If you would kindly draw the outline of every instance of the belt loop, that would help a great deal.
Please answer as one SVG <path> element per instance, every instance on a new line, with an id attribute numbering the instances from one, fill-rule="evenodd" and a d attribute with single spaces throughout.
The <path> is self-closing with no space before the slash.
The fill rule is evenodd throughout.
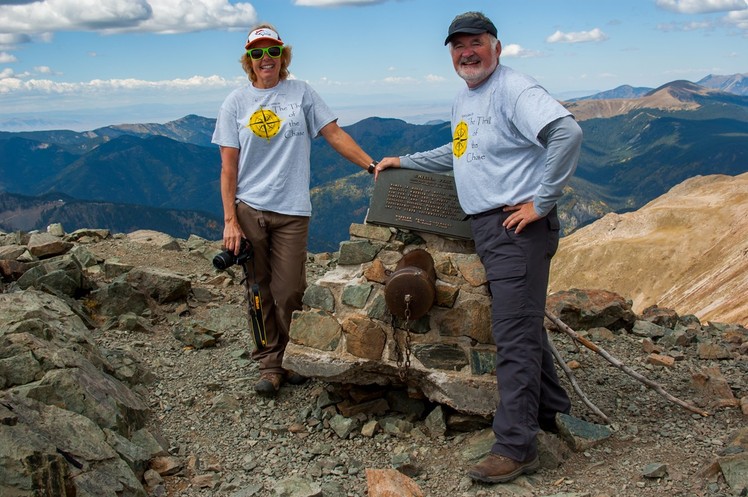
<path id="1" fill-rule="evenodd" d="M 258 223 L 261 229 L 265 230 L 266 228 L 266 223 L 264 217 L 263 211 L 258 211 L 259 215 L 258 219 Z"/>

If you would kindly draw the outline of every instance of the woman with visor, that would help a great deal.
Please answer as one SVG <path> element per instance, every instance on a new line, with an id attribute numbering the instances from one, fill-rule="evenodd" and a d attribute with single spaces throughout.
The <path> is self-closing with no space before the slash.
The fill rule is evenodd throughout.
<path id="1" fill-rule="evenodd" d="M 310 186 L 310 156 L 312 139 L 320 135 L 344 158 L 373 174 L 376 163 L 337 123 L 337 117 L 307 82 L 288 78 L 292 52 L 272 25 L 262 24 L 250 30 L 240 62 L 249 79 L 249 83 L 231 93 L 220 107 L 212 142 L 219 145 L 221 160 L 220 182 L 225 225 L 223 235 L 224 248 L 238 255 L 242 238 L 246 238 L 253 246 L 253 258 L 248 263 L 248 274 L 259 287 L 267 342 L 265 346 L 256 345 L 251 357 L 259 362 L 260 376 L 254 388 L 262 396 L 275 396 L 285 381 L 296 385 L 305 379 L 282 368 L 282 360 L 288 339 L 292 312 L 302 308 L 302 298 L 306 285 L 307 236 L 311 213 Z"/>

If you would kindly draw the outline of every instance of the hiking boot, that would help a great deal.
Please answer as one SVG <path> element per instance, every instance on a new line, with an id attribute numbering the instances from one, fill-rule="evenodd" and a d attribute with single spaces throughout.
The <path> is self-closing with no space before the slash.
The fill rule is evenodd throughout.
<path id="1" fill-rule="evenodd" d="M 296 385 L 301 385 L 305 383 L 308 379 L 308 378 L 302 375 L 292 371 L 288 370 L 286 372 L 286 376 L 285 380 L 288 384 L 298 386 Z"/>
<path id="2" fill-rule="evenodd" d="M 260 395 L 266 397 L 275 397 L 283 381 L 283 375 L 279 373 L 267 372 L 262 372 L 259 380 L 255 385 L 255 391 Z"/>
<path id="3" fill-rule="evenodd" d="M 472 467 L 468 472 L 469 477 L 474 480 L 491 483 L 501 483 L 510 481 L 523 474 L 529 474 L 535 472 L 539 466 L 538 455 L 524 462 L 519 462 L 502 455 L 491 453 L 479 463 Z"/>

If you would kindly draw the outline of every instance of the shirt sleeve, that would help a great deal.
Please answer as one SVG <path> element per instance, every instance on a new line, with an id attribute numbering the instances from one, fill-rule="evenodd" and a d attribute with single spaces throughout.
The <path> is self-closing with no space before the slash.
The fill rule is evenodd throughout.
<path id="1" fill-rule="evenodd" d="M 328 124 L 338 119 L 333 112 L 321 97 L 308 83 L 306 86 L 306 95 L 310 103 L 309 114 L 309 128 L 312 138 L 318 137 L 321 130 L 323 128 Z"/>
<path id="2" fill-rule="evenodd" d="M 231 100 L 227 99 L 220 108 L 217 116 L 215 129 L 212 138 L 212 143 L 220 146 L 224 146 L 236 148 L 240 148 L 239 131 L 236 124 L 236 118 L 235 107 L 229 104 Z"/>
<path id="3" fill-rule="evenodd" d="M 537 138 L 547 149 L 547 156 L 545 168 L 540 185 L 534 200 L 534 206 L 537 214 L 542 217 L 549 213 L 563 193 L 563 189 L 568 183 L 574 173 L 577 166 L 581 150 L 582 136 L 582 130 L 572 116 L 566 116 L 552 122 L 542 129 Z"/>
<path id="4" fill-rule="evenodd" d="M 453 168 L 452 143 L 449 143 L 428 151 L 400 156 L 401 168 L 413 169 L 437 173 L 451 172 Z"/>
<path id="5" fill-rule="evenodd" d="M 523 136 L 535 144 L 543 146 L 538 140 L 538 135 L 546 126 L 564 116 L 571 116 L 571 112 L 562 105 L 540 86 L 532 86 L 522 91 L 516 100 L 511 118 L 513 123 Z"/>

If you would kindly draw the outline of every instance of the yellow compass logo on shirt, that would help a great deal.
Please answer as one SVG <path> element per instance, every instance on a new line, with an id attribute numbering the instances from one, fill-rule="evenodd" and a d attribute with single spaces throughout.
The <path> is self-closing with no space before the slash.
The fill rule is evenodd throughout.
<path id="1" fill-rule="evenodd" d="M 247 127 L 257 136 L 268 140 L 268 141 L 278 133 L 280 129 L 282 121 L 273 111 L 261 108 L 253 113 L 249 120 Z"/>
<path id="2" fill-rule="evenodd" d="M 467 149 L 468 125 L 464 121 L 460 121 L 455 128 L 452 145 L 453 151 L 454 156 L 458 158 L 462 156 Z"/>

